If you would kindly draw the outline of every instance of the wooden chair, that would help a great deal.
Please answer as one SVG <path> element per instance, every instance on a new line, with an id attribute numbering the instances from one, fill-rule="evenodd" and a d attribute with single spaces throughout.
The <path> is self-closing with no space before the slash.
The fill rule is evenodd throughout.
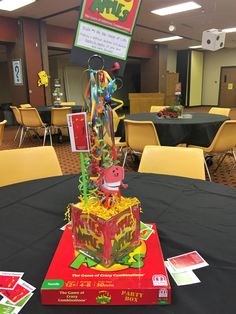
<path id="1" fill-rule="evenodd" d="M 138 121 L 124 119 L 125 131 L 125 133 L 127 148 L 125 155 L 124 162 L 124 166 L 125 164 L 128 152 L 130 152 L 136 155 L 142 155 L 143 150 L 146 145 L 160 145 L 160 143 L 156 129 L 152 121 Z"/>
<path id="2" fill-rule="evenodd" d="M 7 122 L 7 120 L 4 120 L 0 122 L 0 146 L 1 146 L 3 139 L 5 126 Z"/>
<path id="3" fill-rule="evenodd" d="M 54 127 L 57 131 L 57 133 L 58 133 L 60 129 L 67 129 L 68 131 L 67 114 L 72 114 L 72 110 L 71 107 L 63 107 L 61 108 L 52 108 L 51 111 L 51 132 Z"/>
<path id="4" fill-rule="evenodd" d="M 11 109 L 15 118 L 17 123 L 18 123 L 18 128 L 16 134 L 14 138 L 14 142 L 15 141 L 18 135 L 23 127 L 22 121 L 21 119 L 21 115 L 19 109 L 15 106 L 10 106 Z"/>
<path id="5" fill-rule="evenodd" d="M 234 167 L 236 163 L 236 158 L 235 153 L 233 149 L 236 145 L 236 120 L 227 120 L 221 125 L 216 134 L 210 146 L 206 147 L 202 147 L 190 145 L 190 147 L 194 147 L 201 148 L 204 152 L 206 154 L 220 154 L 220 156 L 218 164 L 215 170 L 216 172 L 219 167 L 225 158 L 227 154 L 227 153 L 231 152 L 235 162 Z M 205 165 L 210 182 L 211 180 L 212 182 L 209 170 L 206 162 L 205 161 Z"/>
<path id="6" fill-rule="evenodd" d="M 230 114 L 231 109 L 230 108 L 226 108 L 212 107 L 209 111 L 208 113 L 213 114 L 217 114 L 222 115 L 229 116 Z"/>
<path id="7" fill-rule="evenodd" d="M 21 135 L 20 140 L 19 147 L 21 146 L 24 140 L 26 133 L 29 133 L 31 129 L 38 136 L 37 130 L 42 129 L 44 129 L 43 146 L 45 145 L 46 136 L 49 135 L 50 141 L 51 146 L 52 144 L 52 140 L 50 126 L 47 125 L 42 121 L 37 109 L 32 107 L 33 108 L 21 108 L 19 109 L 21 116 L 23 127 L 21 131 Z"/>
<path id="8" fill-rule="evenodd" d="M 166 106 L 151 106 L 150 111 L 151 112 L 158 112 L 168 107 Z"/>
<path id="9" fill-rule="evenodd" d="M 62 172 L 60 166 L 55 150 L 52 146 L 46 146 L 42 147 L 38 147 L 24 148 L 19 149 L 5 150 L 0 151 L 0 187 L 16 183 L 32 180 L 49 177 L 56 176 L 61 176 Z"/>
<path id="10" fill-rule="evenodd" d="M 204 155 L 203 150 L 199 148 L 178 147 L 160 146 L 149 146 L 149 145 L 144 148 L 139 167 L 138 172 L 153 173 L 178 176 L 205 180 Z"/>

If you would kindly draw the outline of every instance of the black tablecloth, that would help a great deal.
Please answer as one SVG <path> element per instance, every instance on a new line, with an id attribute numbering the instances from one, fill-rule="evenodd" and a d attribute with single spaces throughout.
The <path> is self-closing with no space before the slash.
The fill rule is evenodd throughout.
<path id="1" fill-rule="evenodd" d="M 37 109 L 43 122 L 49 124 L 51 123 L 51 110 L 52 106 L 39 106 L 41 107 L 37 107 Z M 79 106 L 71 106 L 72 110 L 72 114 L 73 113 L 81 112 L 81 108 L 83 107 Z"/>
<path id="2" fill-rule="evenodd" d="M 5 187 L 0 189 L 0 270 L 9 271 L 21 271 L 25 272 L 23 279 L 37 287 L 33 296 L 21 311 L 22 314 L 44 314 L 51 313 L 70 314 L 81 313 L 86 314 L 99 313 L 106 314 L 110 313 L 137 314 L 151 313 L 160 314 L 235 314 L 236 242 L 236 196 L 235 189 L 199 180 L 186 179 L 172 176 L 132 173 L 127 173 L 125 180 L 130 186 L 122 192 L 125 196 L 137 196 L 141 201 L 143 212 L 140 219 L 145 222 L 156 222 L 159 231 L 159 235 L 165 259 L 172 256 L 196 250 L 205 258 L 209 266 L 194 271 L 202 282 L 197 284 L 179 287 L 170 279 L 172 290 L 172 304 L 163 306 L 75 306 L 43 306 L 40 302 L 40 288 L 62 233 L 60 227 L 64 225 L 64 212 L 68 203 L 77 201 L 77 194 L 78 176 L 72 175 L 33 181 Z"/>
<path id="3" fill-rule="evenodd" d="M 152 121 L 155 125 L 160 141 L 161 145 L 174 146 L 178 144 L 183 143 L 191 145 L 195 145 L 208 147 L 211 143 L 217 131 L 223 122 L 229 119 L 227 116 L 204 113 L 191 112 L 187 114 L 193 116 L 190 118 L 184 118 L 171 119 L 159 118 L 156 113 L 150 113 L 132 114 L 125 117 L 127 119 L 141 121 Z M 123 137 L 124 140 L 124 134 Z"/>

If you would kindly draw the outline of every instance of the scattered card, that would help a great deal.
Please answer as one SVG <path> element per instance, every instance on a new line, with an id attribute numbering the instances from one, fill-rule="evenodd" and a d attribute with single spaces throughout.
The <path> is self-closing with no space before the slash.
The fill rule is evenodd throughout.
<path id="1" fill-rule="evenodd" d="M 151 224 L 143 223 L 141 220 L 140 222 L 140 231 L 150 229 L 152 230 L 152 225 Z"/>
<path id="2" fill-rule="evenodd" d="M 4 304 L 0 304 L 0 313 L 5 314 L 15 314 L 15 307 Z"/>
<path id="3" fill-rule="evenodd" d="M 210 265 L 200 256 L 200 255 L 197 251 L 193 251 L 188 253 L 183 254 L 173 257 L 167 259 L 172 268 L 176 271 L 174 272 L 180 272 L 197 269 L 203 267 Z"/>
<path id="4" fill-rule="evenodd" d="M 147 229 L 145 230 L 140 231 L 140 239 L 143 240 L 147 240 L 154 231 L 155 230 Z"/>
<path id="5" fill-rule="evenodd" d="M 25 273 L 21 272 L 10 272 L 0 271 L 0 289 L 9 290 L 13 290 L 19 280 L 23 275 Z"/>
<path id="6" fill-rule="evenodd" d="M 187 285 L 193 284 L 200 283 L 200 281 L 198 277 L 196 276 L 194 272 L 190 270 L 191 271 L 179 272 L 175 272 L 175 271 L 167 261 L 165 261 L 165 265 L 170 274 L 178 286 Z"/>
<path id="7" fill-rule="evenodd" d="M 24 280 L 20 279 L 13 290 L 6 290 L 0 289 L 0 293 L 4 296 L 11 302 L 15 305 L 17 303 L 23 299 L 25 297 L 31 293 L 35 290 L 35 287 L 32 286 L 26 282 Z"/>
<path id="8" fill-rule="evenodd" d="M 11 302 L 5 297 L 4 298 L 1 302 L 1 303 L 6 305 L 9 306 L 14 306 L 15 310 L 14 310 L 13 314 L 16 314 L 20 312 L 20 311 L 25 305 L 31 297 L 32 297 L 33 293 L 30 293 L 18 302 L 15 304 L 14 304 Z"/>

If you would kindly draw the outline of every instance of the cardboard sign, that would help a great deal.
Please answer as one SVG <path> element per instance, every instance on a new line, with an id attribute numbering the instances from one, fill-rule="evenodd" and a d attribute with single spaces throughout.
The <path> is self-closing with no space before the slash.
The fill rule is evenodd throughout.
<path id="1" fill-rule="evenodd" d="M 67 115 L 68 126 L 69 130 L 70 140 L 71 144 L 72 152 L 89 152 L 90 150 L 89 138 L 88 131 L 87 116 L 85 112 L 81 112 L 83 113 L 76 113 Z"/>
<path id="2" fill-rule="evenodd" d="M 95 26 L 91 24 L 80 21 L 78 27 L 74 44 L 77 47 L 79 47 L 106 55 L 119 59 L 126 60 L 129 46 L 130 44 L 131 37 L 126 35 L 115 32 L 116 31 L 107 30 L 101 27 Z"/>
<path id="3" fill-rule="evenodd" d="M 82 9 L 81 14 L 81 19 L 90 21 L 90 22 L 103 25 L 107 27 L 131 34 L 132 34 L 137 16 L 141 0 L 123 0 L 111 1 L 91 0 L 84 0 Z"/>

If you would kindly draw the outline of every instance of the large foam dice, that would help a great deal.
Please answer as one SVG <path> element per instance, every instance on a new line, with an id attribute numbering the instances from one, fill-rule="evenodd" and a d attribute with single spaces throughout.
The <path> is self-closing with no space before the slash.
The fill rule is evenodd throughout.
<path id="1" fill-rule="evenodd" d="M 202 48 L 205 49 L 209 50 L 214 51 L 218 50 L 224 47 L 225 39 L 225 33 L 216 29 L 211 29 L 203 32 L 202 37 Z"/>

